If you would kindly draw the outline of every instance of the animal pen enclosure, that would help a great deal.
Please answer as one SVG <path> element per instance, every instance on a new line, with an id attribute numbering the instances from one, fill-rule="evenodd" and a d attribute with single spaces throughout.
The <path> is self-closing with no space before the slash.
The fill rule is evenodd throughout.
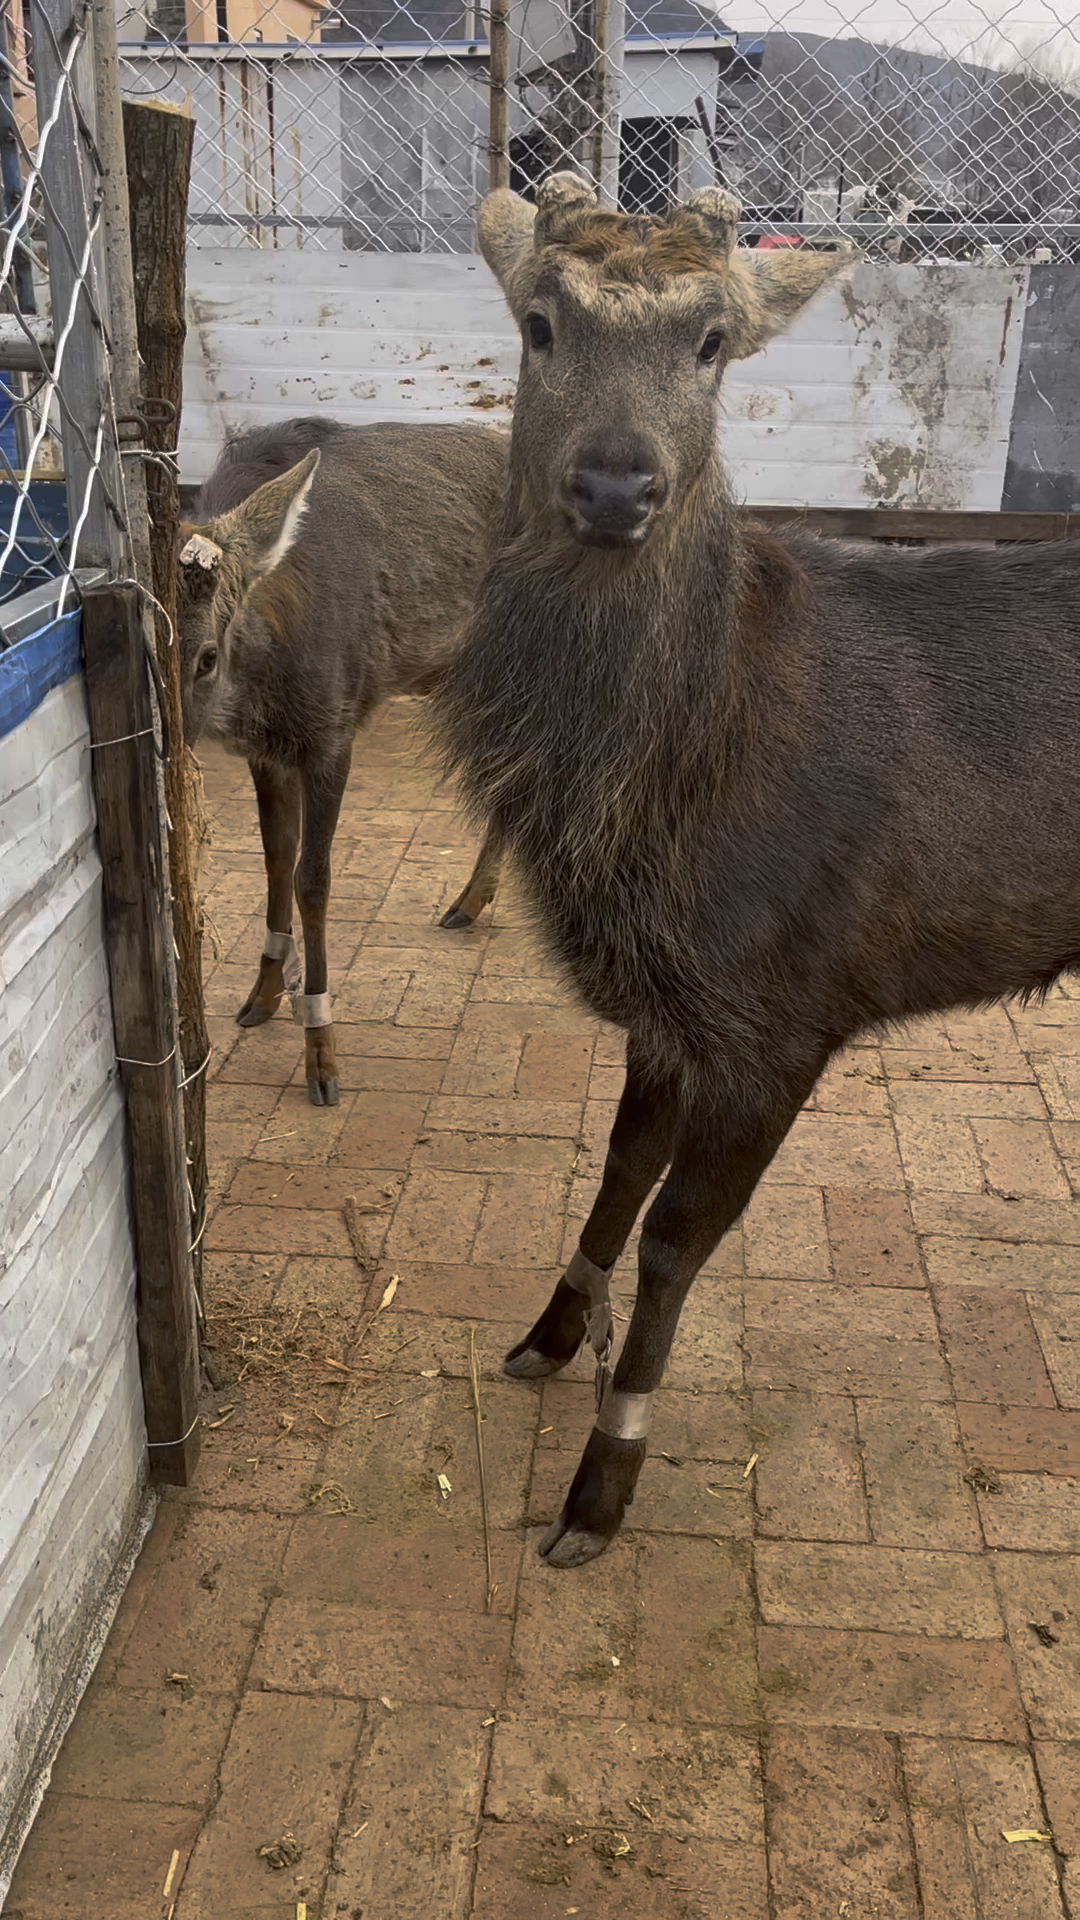
<path id="1" fill-rule="evenodd" d="M 154 691 L 144 475 L 147 399 L 140 397 L 114 18 L 108 9 L 37 0 L 29 10 L 34 92 L 31 107 L 25 63 L 8 52 L 0 76 L 4 201 L 0 354 L 6 402 L 0 542 L 0 1587 L 0 1900 L 62 1734 L 89 1674 L 153 1509 L 152 1479 L 186 1480 L 197 1454 L 195 1305 L 161 776 L 162 716 Z"/>
<path id="2" fill-rule="evenodd" d="M 716 179 L 744 202 L 743 240 L 852 241 L 866 255 L 851 288 L 831 293 L 782 340 L 727 377 L 728 457 L 750 505 L 840 512 L 1067 513 L 1080 504 L 1080 436 L 1071 314 L 1080 278 L 1080 37 L 1039 8 L 1014 27 L 991 8 L 847 9 L 828 0 L 800 0 L 795 8 L 714 7 L 694 0 L 509 0 L 486 11 L 443 0 L 344 0 L 330 8 L 293 0 L 222 0 L 214 14 L 190 0 L 146 1 L 119 18 L 124 81 L 133 96 L 189 102 L 196 121 L 189 245 L 190 319 L 181 461 L 184 482 L 200 483 L 226 430 L 321 407 L 347 420 L 461 418 L 507 426 L 518 343 L 471 238 L 478 199 L 490 180 L 526 192 L 553 165 L 584 167 L 606 203 L 647 214 Z"/>
<path id="3" fill-rule="evenodd" d="M 32 74 L 10 21 L 0 108 L 5 203 L 0 368 L 8 401 L 0 473 L 0 1221 L 0 1384 L 0 1890 L 146 1517 L 149 1471 L 182 1479 L 196 1448 L 194 1247 L 206 1218 L 185 1192 L 181 1083 L 199 1075 L 202 1055 L 186 1057 L 176 1015 L 155 695 L 142 662 L 153 624 L 146 604 L 145 450 L 173 444 L 139 398 L 119 142 L 116 31 L 126 92 L 191 108 L 196 125 L 190 236 L 187 395 L 179 455 L 185 480 L 204 479 L 225 427 L 323 407 L 341 417 L 509 419 L 517 344 L 471 247 L 476 202 L 489 181 L 528 190 L 543 170 L 571 159 L 592 173 L 608 203 L 651 213 L 683 190 L 723 178 L 747 203 L 744 238 L 855 239 L 870 255 L 852 284 L 730 385 L 730 449 L 742 489 L 755 504 L 952 513 L 1070 512 L 1080 504 L 1074 328 L 1080 229 L 1080 123 L 1069 32 L 1045 24 L 1040 47 L 1015 45 L 988 17 L 946 40 L 930 21 L 897 46 L 845 22 L 728 21 L 685 0 L 496 0 L 490 10 L 426 4 L 161 0 L 145 10 L 31 0 Z"/>

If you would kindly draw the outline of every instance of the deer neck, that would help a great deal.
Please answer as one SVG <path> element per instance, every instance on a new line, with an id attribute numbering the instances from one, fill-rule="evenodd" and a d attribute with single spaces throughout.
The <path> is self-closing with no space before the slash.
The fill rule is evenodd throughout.
<path id="1" fill-rule="evenodd" d="M 498 816 L 510 839 L 532 839 L 583 869 L 600 847 L 665 832 L 664 821 L 684 819 L 686 795 L 696 793 L 695 811 L 722 771 L 725 738 L 738 692 L 738 619 L 742 561 L 734 508 L 718 463 L 641 555 L 589 550 L 519 514 L 512 493 L 502 543 L 485 579 L 467 642 L 440 699 L 451 753 L 479 815 Z"/>

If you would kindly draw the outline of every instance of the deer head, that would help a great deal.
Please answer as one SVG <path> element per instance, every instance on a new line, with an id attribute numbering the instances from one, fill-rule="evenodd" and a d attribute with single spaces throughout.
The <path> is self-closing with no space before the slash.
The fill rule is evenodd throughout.
<path id="1" fill-rule="evenodd" d="M 230 733 L 234 722 L 235 654 L 252 590 L 278 568 L 296 542 L 321 454 L 314 449 L 284 474 L 263 485 L 232 511 L 202 526 L 182 526 L 178 604 L 178 632 L 185 739 L 192 745 L 203 734 Z"/>
<path id="2" fill-rule="evenodd" d="M 727 363 L 753 354 L 787 325 L 819 288 L 851 262 L 851 255 L 800 250 L 759 253 L 735 249 L 739 205 L 717 188 L 696 193 L 664 219 L 623 215 L 598 209 L 591 186 L 574 174 L 562 172 L 540 186 L 535 210 L 506 189 L 489 194 L 481 210 L 478 242 L 522 331 L 523 349 L 513 428 L 513 473 L 524 513 L 550 531 L 589 547 L 641 551 L 659 525 L 674 520 L 707 470 L 716 470 L 720 382 Z"/>

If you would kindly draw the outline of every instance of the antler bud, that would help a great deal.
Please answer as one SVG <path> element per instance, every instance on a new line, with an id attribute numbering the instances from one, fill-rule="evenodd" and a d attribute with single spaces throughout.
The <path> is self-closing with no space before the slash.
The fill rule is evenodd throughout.
<path id="1" fill-rule="evenodd" d="M 549 176 L 538 188 L 536 199 L 536 216 L 534 232 L 534 246 L 538 250 L 551 243 L 565 219 L 574 212 L 597 205 L 595 191 L 583 177 L 569 170 Z"/>

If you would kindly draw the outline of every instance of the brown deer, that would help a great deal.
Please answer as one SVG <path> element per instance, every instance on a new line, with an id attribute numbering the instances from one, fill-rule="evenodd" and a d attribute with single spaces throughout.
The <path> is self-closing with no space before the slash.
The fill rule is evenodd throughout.
<path id="1" fill-rule="evenodd" d="M 240 434 L 228 442 L 200 498 L 200 524 L 183 527 L 178 621 L 185 736 L 190 744 L 208 735 L 247 757 L 255 787 L 267 875 L 266 933 L 257 982 L 236 1016 L 241 1027 L 262 1024 L 299 985 L 299 962 L 291 924 L 294 883 L 304 936 L 304 993 L 296 998 L 305 1028 L 306 1076 L 311 1102 L 335 1106 L 338 1090 L 327 968 L 326 929 L 332 846 L 357 730 L 390 694 L 428 694 L 451 660 L 476 589 L 506 480 L 507 437 L 478 427 L 383 424 L 356 428 L 313 417 Z M 469 883 L 441 920 L 448 929 L 469 926 L 495 895 L 501 859 L 497 835 L 488 833 Z"/>
<path id="2" fill-rule="evenodd" d="M 545 934 L 588 1007 L 627 1032 L 627 1072 L 598 1197 L 548 1307 L 504 1362 L 510 1376 L 534 1379 L 565 1367 L 588 1334 L 598 1356 L 598 1415 L 559 1519 L 540 1545 L 549 1564 L 572 1567 L 600 1554 L 620 1528 L 643 1462 L 650 1409 L 693 1278 L 741 1212 L 832 1054 L 860 1031 L 942 1009 L 1040 993 L 1080 958 L 1080 825 L 1073 822 L 1080 721 L 1080 566 L 1070 548 L 889 550 L 793 535 L 781 541 L 737 518 L 718 450 L 720 379 L 726 362 L 756 353 L 845 262 L 836 253 L 735 251 L 737 206 L 720 190 L 705 190 L 661 220 L 598 211 L 584 182 L 564 173 L 541 187 L 535 210 L 503 190 L 483 203 L 479 241 L 524 335 L 501 542 L 486 574 L 462 652 L 435 699 L 449 764 L 461 773 L 475 814 L 495 826 L 529 885 Z M 613 1377 L 608 1277 L 647 1195 L 669 1169 L 642 1225 L 636 1304 Z"/>

